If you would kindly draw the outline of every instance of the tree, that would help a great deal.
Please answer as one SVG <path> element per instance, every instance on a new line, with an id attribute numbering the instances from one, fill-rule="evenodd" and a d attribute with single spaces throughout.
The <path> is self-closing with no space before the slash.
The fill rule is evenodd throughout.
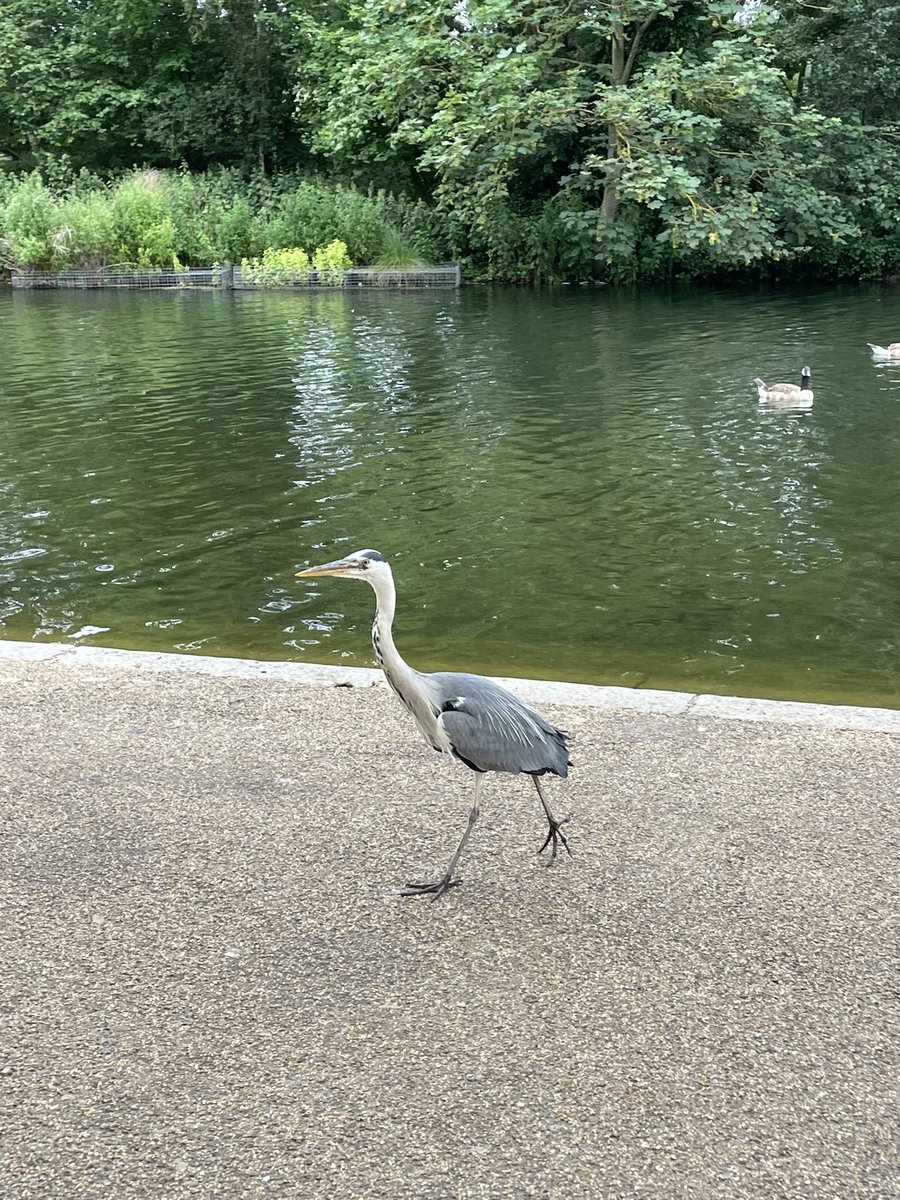
<path id="1" fill-rule="evenodd" d="M 556 270 L 586 272 L 597 257 L 609 268 L 628 258 L 648 235 L 670 255 L 689 251 L 709 262 L 741 265 L 797 254 L 824 225 L 830 238 L 842 239 L 854 229 L 841 215 L 839 200 L 818 179 L 829 131 L 837 124 L 806 108 L 797 111 L 771 43 L 734 19 L 735 4 L 708 0 L 603 0 L 583 9 L 553 0 L 482 0 L 441 13 L 419 0 L 393 0 L 386 6 L 365 0 L 326 41 L 332 66 L 321 114 L 319 148 L 337 160 L 370 169 L 373 159 L 430 189 L 441 208 L 464 229 L 469 248 L 500 265 L 529 259 L 536 270 L 535 232 L 556 242 Z"/>
<path id="2" fill-rule="evenodd" d="M 859 227 L 857 236 L 830 244 L 822 238 L 808 257 L 811 268 L 833 274 L 873 276 L 896 271 L 900 265 L 900 195 L 896 181 L 900 178 L 900 16 L 900 3 L 877 0 L 780 0 L 776 5 L 759 3 L 750 27 L 773 47 L 798 111 L 805 103 L 840 121 L 833 124 L 815 172 L 820 185 L 839 195 L 845 219 Z"/>
<path id="3" fill-rule="evenodd" d="M 899 265 L 900 147 L 900 2 L 865 0 L 479 0 L 233 0 L 0 0 L 0 157 L 60 183 L 82 166 L 107 175 L 140 165 L 233 166 L 243 172 L 315 167 L 331 178 L 411 196 L 428 205 L 430 240 L 492 277 L 603 274 L 612 279 L 683 270 L 697 273 L 804 262 L 842 273 L 876 273 Z"/>
<path id="4" fill-rule="evenodd" d="M 83 9 L 64 0 L 5 0 L 0 11 L 0 144 L 7 155 L 26 164 L 38 161 L 49 154 L 72 153 L 77 156 L 80 147 L 103 143 L 106 128 L 122 124 L 129 109 L 139 102 L 139 94 L 133 86 L 123 86 L 98 69 L 98 56 Z"/>
<path id="5" fill-rule="evenodd" d="M 637 210 L 655 214 L 656 240 L 678 250 L 697 251 L 725 266 L 792 257 L 825 231 L 828 237 L 839 240 L 853 233 L 854 225 L 842 212 L 840 197 L 819 182 L 828 136 L 838 123 L 806 108 L 796 113 L 772 51 L 747 35 L 735 36 L 731 29 L 698 55 L 679 50 L 656 56 L 630 88 L 605 88 L 595 101 L 598 117 L 615 130 L 616 154 L 589 152 L 564 186 L 574 195 L 589 198 L 602 188 L 605 201 L 612 176 L 618 201 L 628 202 L 632 217 Z M 601 203 L 597 228 L 598 243 L 607 259 L 629 251 L 634 227 L 613 228 L 609 210 Z M 593 215 L 587 202 L 578 211 L 582 221 Z"/>
<path id="6" fill-rule="evenodd" d="M 96 170 L 119 170 L 137 163 L 167 165 L 184 161 L 198 168 L 217 162 L 268 167 L 277 162 L 289 165 L 303 154 L 293 131 L 293 105 L 286 67 L 290 27 L 278 0 L 229 0 L 225 7 L 195 7 L 176 0 L 4 0 L 0 9 L 0 144 L 7 155 L 26 168 L 65 154 L 75 167 L 86 165 Z"/>

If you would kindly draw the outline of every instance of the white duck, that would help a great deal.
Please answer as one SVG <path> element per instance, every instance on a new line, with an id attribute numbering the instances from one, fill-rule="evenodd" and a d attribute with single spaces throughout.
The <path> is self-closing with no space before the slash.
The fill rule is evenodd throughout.
<path id="1" fill-rule="evenodd" d="M 900 342 L 896 343 L 892 343 L 885 347 L 875 344 L 867 343 L 874 359 L 878 361 L 900 361 Z"/>
<path id="2" fill-rule="evenodd" d="M 760 402 L 781 408 L 809 408 L 813 406 L 814 394 L 810 386 L 811 378 L 811 372 L 809 366 L 804 366 L 801 373 L 801 385 L 782 383 L 767 385 L 762 379 L 757 377 L 753 381 L 757 388 Z"/>

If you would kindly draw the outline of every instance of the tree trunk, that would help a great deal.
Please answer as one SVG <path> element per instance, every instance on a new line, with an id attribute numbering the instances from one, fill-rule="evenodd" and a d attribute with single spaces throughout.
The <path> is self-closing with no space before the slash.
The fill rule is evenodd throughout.
<path id="1" fill-rule="evenodd" d="M 607 176 L 603 191 L 601 206 L 601 215 L 610 222 L 615 219 L 618 203 L 617 176 L 617 162 L 619 141 L 617 131 L 614 125 L 608 125 L 607 163 Z"/>
<path id="2" fill-rule="evenodd" d="M 808 64 L 808 60 L 802 60 L 798 69 L 797 80 L 793 101 L 794 111 L 798 113 L 803 105 L 805 84 L 807 76 Z"/>
<path id="3" fill-rule="evenodd" d="M 617 164 L 619 145 L 619 137 L 615 126 L 611 124 L 608 127 L 607 154 L 607 175 L 601 203 L 601 215 L 610 222 L 614 220 L 618 205 L 617 178 Z M 621 86 L 626 80 L 625 33 L 623 26 L 617 23 L 613 31 L 612 40 L 611 81 L 613 86 Z"/>
<path id="4" fill-rule="evenodd" d="M 258 153 L 259 168 L 261 175 L 266 176 L 266 146 L 268 131 L 268 97 L 267 80 L 264 72 L 266 53 L 266 48 L 263 41 L 263 23 L 261 15 L 262 7 L 259 0 L 254 0 L 253 15 L 255 31 L 255 48 L 254 61 L 256 89 Z"/>
<path id="5" fill-rule="evenodd" d="M 651 12 L 634 32 L 626 57 L 626 30 L 621 20 L 614 23 L 611 41 L 611 82 L 614 87 L 627 85 L 632 74 L 644 33 L 655 20 L 657 14 Z M 607 147 L 607 174 L 601 204 L 601 213 L 609 222 L 614 221 L 618 205 L 618 164 L 620 140 L 615 125 L 609 125 Z"/>

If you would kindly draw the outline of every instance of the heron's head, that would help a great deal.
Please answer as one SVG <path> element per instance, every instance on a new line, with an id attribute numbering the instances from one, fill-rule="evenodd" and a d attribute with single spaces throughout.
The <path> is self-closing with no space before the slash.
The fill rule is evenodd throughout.
<path id="1" fill-rule="evenodd" d="M 310 578 L 326 576 L 332 576 L 361 579 L 375 586 L 376 581 L 391 571 L 381 552 L 370 549 L 364 549 L 350 554 L 343 558 L 308 568 L 295 574 L 297 578 Z"/>

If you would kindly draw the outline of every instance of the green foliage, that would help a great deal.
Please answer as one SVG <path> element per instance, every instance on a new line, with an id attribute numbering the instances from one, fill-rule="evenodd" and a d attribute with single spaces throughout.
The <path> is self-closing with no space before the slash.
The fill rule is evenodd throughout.
<path id="1" fill-rule="evenodd" d="M 73 265 L 99 266 L 116 263 L 147 267 L 171 267 L 180 265 L 177 253 L 178 232 L 168 196 L 153 173 L 145 173 L 125 179 L 112 189 L 79 191 L 56 197 L 35 173 L 25 178 L 7 194 L 0 221 L 7 260 L 13 266 L 57 269 Z"/>
<path id="2" fill-rule="evenodd" d="M 374 265 L 385 268 L 420 267 L 426 265 L 415 242 L 406 237 L 397 229 L 393 227 L 388 227 L 383 231 L 379 251 L 374 261 Z"/>
<path id="3" fill-rule="evenodd" d="M 142 267 L 172 267 L 177 258 L 175 251 L 176 229 L 169 198 L 159 184 L 159 176 L 153 172 L 147 172 L 124 181 L 111 192 L 112 260 L 119 263 L 127 263 Z"/>
<path id="4" fill-rule="evenodd" d="M 582 277 L 599 272 L 612 279 L 757 269 L 792 271 L 812 257 L 859 245 L 865 226 L 839 179 L 841 160 L 832 158 L 841 122 L 801 103 L 802 41 L 843 37 L 866 6 L 861 0 L 835 0 L 826 8 L 785 0 L 774 11 L 755 5 L 751 22 L 734 21 L 736 3 L 715 0 L 600 0 L 588 9 L 563 5 L 555 0 L 473 0 L 453 17 L 421 0 L 386 6 L 360 0 L 342 26 L 320 29 L 298 77 L 324 74 L 328 84 L 316 96 L 308 86 L 301 93 L 317 148 L 346 171 L 381 172 L 431 193 L 445 225 L 445 241 L 474 271 L 496 278 Z M 888 186 L 897 208 L 897 187 Z"/>
<path id="5" fill-rule="evenodd" d="M 298 246 L 276 249 L 268 246 L 259 258 L 243 258 L 241 264 L 246 282 L 262 286 L 284 286 L 289 284 L 314 282 L 319 285 L 338 286 L 343 282 L 344 273 L 352 264 L 345 243 L 335 238 L 329 243 L 316 249 L 311 259 L 306 250 Z"/>
<path id="6" fill-rule="evenodd" d="M 2 260 L 42 266 L 121 262 L 156 266 L 263 259 L 265 251 L 344 242 L 351 262 L 398 266 L 454 259 L 476 278 L 551 280 L 601 276 L 612 281 L 728 273 L 865 277 L 894 272 L 900 267 L 900 5 L 894 0 L 667 0 L 598 0 L 585 7 L 554 0 L 474 0 L 444 8 L 425 0 L 310 0 L 302 6 L 277 0 L 231 0 L 227 6 L 182 4 L 167 0 L 3 0 L 0 10 L 0 171 L 0 223 Z"/>
<path id="7" fill-rule="evenodd" d="M 300 244 L 321 245 L 336 237 L 346 244 L 354 262 L 369 262 L 376 256 L 381 242 L 386 210 L 390 205 L 383 194 L 367 195 L 346 186 L 329 187 L 311 182 L 303 182 L 279 194 L 263 210 L 271 214 L 264 231 L 266 243 L 275 247 Z"/>
<path id="8" fill-rule="evenodd" d="M 55 243 L 61 229 L 57 217 L 57 206 L 52 195 L 36 173 L 22 179 L 18 186 L 9 189 L 4 200 L 2 225 L 0 229 L 0 248 L 6 265 L 51 263 L 56 251 Z"/>
<path id="9" fill-rule="evenodd" d="M 316 250 L 313 256 L 313 266 L 319 283 L 323 284 L 338 285 L 343 281 L 344 272 L 352 266 L 352 262 L 349 256 L 346 244 L 338 239 L 334 239 L 327 245 Z"/>
<path id="10" fill-rule="evenodd" d="M 386 229 L 408 244 L 436 244 L 428 223 L 432 215 L 425 205 L 395 199 L 383 193 L 364 194 L 349 188 L 287 178 L 278 182 L 256 180 L 243 184 L 230 174 L 192 175 L 188 173 L 151 170 L 139 171 L 108 185 L 86 175 L 77 176 L 62 194 L 53 192 L 37 173 L 5 181 L 0 189 L 0 247 L 3 262 L 10 266 L 57 269 L 67 266 L 102 266 L 112 264 L 171 268 L 180 264 L 203 265 L 223 261 L 257 260 L 260 269 L 291 264 L 289 257 L 279 261 L 270 257 L 274 251 L 288 251 L 302 244 L 318 246 L 316 266 L 328 281 L 353 263 L 374 262 L 384 249 Z"/>
<path id="11" fill-rule="evenodd" d="M 713 41 L 701 60 L 678 54 L 659 56 L 631 88 L 613 88 L 598 97 L 597 109 L 616 130 L 617 156 L 611 163 L 607 152 L 587 154 L 563 186 L 583 199 L 613 184 L 621 210 L 611 228 L 598 211 L 597 242 L 609 264 L 629 251 L 623 237 L 633 234 L 634 215 L 644 210 L 655 214 L 658 224 L 657 239 L 726 267 L 791 258 L 807 249 L 811 240 L 822 232 L 840 242 L 858 232 L 836 194 L 821 185 L 819 178 L 826 138 L 836 123 L 808 110 L 794 113 L 791 99 L 780 85 L 780 74 L 748 36 Z"/>
<path id="12" fill-rule="evenodd" d="M 44 265 L 58 267 L 71 265 L 102 266 L 117 257 L 118 235 L 113 209 L 108 194 L 94 191 L 72 196 L 58 205 L 56 217 L 58 229 L 65 230 L 64 238 L 60 244 L 60 252 L 46 264 L 40 259 L 28 265 Z M 28 262 L 27 256 L 19 255 L 21 261 Z"/>
<path id="13" fill-rule="evenodd" d="M 275 249 L 267 246 L 261 258 L 242 259 L 241 264 L 246 282 L 261 285 L 276 286 L 294 282 L 307 282 L 312 274 L 312 267 L 308 253 L 301 247 Z"/>
<path id="14" fill-rule="evenodd" d="M 5 0 L 0 7 L 0 146 L 18 167 L 45 166 L 65 155 L 72 164 L 110 171 L 129 169 L 137 160 L 167 166 L 184 160 L 197 169 L 218 162 L 268 167 L 293 163 L 306 156 L 293 136 L 288 62 L 295 35 L 291 16 L 277 0 L 230 0 L 226 7 L 173 3 L 169 0 L 82 0 Z"/>
<path id="15" fill-rule="evenodd" d="M 262 224 L 244 196 L 236 195 L 230 204 L 219 203 L 212 210 L 210 224 L 210 241 L 213 247 L 210 260 L 239 261 L 246 255 L 259 255 L 265 247 Z"/>

